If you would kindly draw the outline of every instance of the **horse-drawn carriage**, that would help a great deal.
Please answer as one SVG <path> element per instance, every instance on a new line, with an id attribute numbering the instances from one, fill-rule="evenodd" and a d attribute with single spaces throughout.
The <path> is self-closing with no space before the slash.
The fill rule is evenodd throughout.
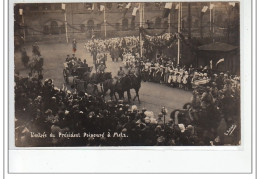
<path id="1" fill-rule="evenodd" d="M 63 76 L 66 83 L 74 86 L 76 89 L 81 88 L 85 89 L 86 82 L 87 82 L 91 72 L 93 68 L 94 67 L 70 67 L 67 62 L 64 64 Z"/>
<path id="2" fill-rule="evenodd" d="M 93 68 L 93 66 L 91 67 L 76 67 L 69 65 L 70 64 L 66 62 L 64 65 L 63 75 L 65 82 L 75 88 L 79 91 L 86 91 L 88 85 L 96 85 L 103 82 L 108 79 L 112 79 L 112 75 L 111 72 L 107 72 L 99 71 L 95 73 L 92 72 Z"/>

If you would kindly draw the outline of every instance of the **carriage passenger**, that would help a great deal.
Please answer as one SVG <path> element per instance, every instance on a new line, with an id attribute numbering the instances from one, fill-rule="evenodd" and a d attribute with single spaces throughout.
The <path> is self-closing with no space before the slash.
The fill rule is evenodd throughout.
<path id="1" fill-rule="evenodd" d="M 67 62 L 69 62 L 71 60 L 70 55 L 67 55 L 66 59 L 64 60 Z"/>
<path id="2" fill-rule="evenodd" d="M 77 59 L 75 55 L 76 54 L 72 54 L 71 60 L 72 60 L 76 61 Z"/>
<path id="3" fill-rule="evenodd" d="M 82 62 L 82 67 L 87 68 L 88 68 L 88 65 L 85 58 L 83 64 Z"/>

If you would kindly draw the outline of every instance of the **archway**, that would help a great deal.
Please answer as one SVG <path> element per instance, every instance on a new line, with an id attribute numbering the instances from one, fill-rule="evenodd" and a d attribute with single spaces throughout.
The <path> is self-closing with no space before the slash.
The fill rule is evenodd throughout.
<path id="1" fill-rule="evenodd" d="M 53 34 L 59 34 L 59 30 L 58 23 L 55 21 L 51 21 L 50 27 L 51 25 L 50 29 L 50 33 Z"/>
<path id="2" fill-rule="evenodd" d="M 94 21 L 92 20 L 88 20 L 87 25 L 87 29 L 89 30 L 93 30 L 94 28 Z"/>
<path id="3" fill-rule="evenodd" d="M 128 28 L 128 19 L 124 18 L 122 21 L 122 30 L 127 30 Z"/>
<path id="4" fill-rule="evenodd" d="M 159 17 L 158 16 L 155 20 L 155 28 L 161 28 L 161 18 Z"/>

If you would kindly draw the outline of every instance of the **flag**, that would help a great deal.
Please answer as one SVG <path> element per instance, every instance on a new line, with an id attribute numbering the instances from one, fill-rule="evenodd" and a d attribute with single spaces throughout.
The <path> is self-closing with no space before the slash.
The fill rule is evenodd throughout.
<path id="1" fill-rule="evenodd" d="M 210 69 L 213 69 L 213 60 L 210 60 Z"/>
<path id="2" fill-rule="evenodd" d="M 64 9 L 65 11 L 66 6 L 67 5 L 62 3 L 61 7 L 63 11 Z"/>
<path id="3" fill-rule="evenodd" d="M 214 8 L 214 4 L 210 4 L 210 9 L 212 10 Z"/>
<path id="4" fill-rule="evenodd" d="M 125 8 L 128 9 L 131 7 L 131 3 L 128 3 Z"/>
<path id="5" fill-rule="evenodd" d="M 23 9 L 19 9 L 19 15 L 23 15 Z"/>
<path id="6" fill-rule="evenodd" d="M 131 3 L 128 3 L 125 8 L 123 13 L 124 17 L 128 11 L 128 10 L 131 6 Z"/>
<path id="7" fill-rule="evenodd" d="M 223 58 L 219 60 L 218 60 L 216 64 L 216 67 L 219 63 L 224 62 L 224 58 Z"/>
<path id="8" fill-rule="evenodd" d="M 179 9 L 179 3 L 178 3 L 175 8 L 175 9 Z"/>
<path id="9" fill-rule="evenodd" d="M 105 6 L 104 5 L 100 5 L 100 11 L 104 11 L 105 10 Z"/>
<path id="10" fill-rule="evenodd" d="M 139 7 L 134 7 L 132 14 L 132 16 L 136 16 L 136 14 L 139 9 Z"/>
<path id="11" fill-rule="evenodd" d="M 229 2 L 229 6 L 230 5 L 234 7 L 235 7 L 235 2 Z"/>
<path id="12" fill-rule="evenodd" d="M 201 11 L 204 13 L 207 11 L 208 7 L 209 6 L 204 6 Z"/>
<path id="13" fill-rule="evenodd" d="M 171 9 L 172 7 L 172 3 L 166 3 L 165 6 L 166 9 Z"/>
<path id="14" fill-rule="evenodd" d="M 171 8 L 172 8 L 172 3 L 166 3 L 165 6 L 163 13 L 162 19 L 163 18 L 165 18 L 169 16 Z"/>

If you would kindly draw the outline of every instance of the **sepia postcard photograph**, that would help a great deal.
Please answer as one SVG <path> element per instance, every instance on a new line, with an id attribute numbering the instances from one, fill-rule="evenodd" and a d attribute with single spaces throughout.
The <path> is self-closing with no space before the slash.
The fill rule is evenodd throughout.
<path id="1" fill-rule="evenodd" d="M 13 62 L 14 66 L 11 70 L 14 75 L 11 82 L 14 93 L 14 119 L 8 119 L 14 122 L 14 147 L 87 147 L 154 146 L 241 146 L 241 106 L 240 67 L 242 63 L 240 48 L 240 1 L 168 2 L 94 2 L 26 3 L 13 3 L 13 25 L 14 29 L 13 46 L 14 59 L 8 59 Z"/>

